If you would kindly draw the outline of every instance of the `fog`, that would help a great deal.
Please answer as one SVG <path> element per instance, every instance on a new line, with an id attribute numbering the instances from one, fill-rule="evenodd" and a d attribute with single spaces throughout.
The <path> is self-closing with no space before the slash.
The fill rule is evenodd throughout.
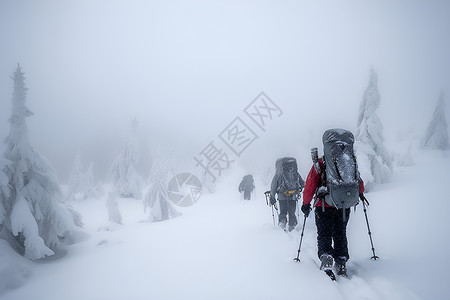
<path id="1" fill-rule="evenodd" d="M 262 90 L 284 113 L 273 119 L 264 131 L 255 131 L 259 138 L 247 148 L 241 157 L 232 157 L 246 168 L 256 165 L 273 165 L 273 158 L 280 155 L 293 155 L 305 159 L 311 146 L 320 146 L 322 132 L 329 127 L 342 127 L 354 131 L 360 102 L 368 81 L 371 65 L 378 74 L 381 103 L 378 113 L 384 126 L 386 142 L 405 141 L 415 142 L 425 131 L 441 91 L 450 93 L 450 1 L 159 1 L 90 1 L 14 1 L 0 0 L 0 135 L 2 139 L 8 135 L 13 83 L 10 78 L 19 62 L 25 73 L 28 90 L 27 105 L 34 114 L 28 121 L 31 145 L 50 161 L 57 171 L 62 182 L 66 180 L 76 151 L 80 151 L 86 163 L 92 160 L 101 168 L 107 165 L 127 136 L 133 118 L 139 121 L 138 135 L 141 146 L 141 174 L 147 176 L 153 156 L 170 149 L 194 168 L 194 157 L 212 141 L 225 148 L 217 136 L 238 116 L 250 124 L 243 111 Z M 300 167 L 305 172 L 309 162 L 300 162 Z"/>

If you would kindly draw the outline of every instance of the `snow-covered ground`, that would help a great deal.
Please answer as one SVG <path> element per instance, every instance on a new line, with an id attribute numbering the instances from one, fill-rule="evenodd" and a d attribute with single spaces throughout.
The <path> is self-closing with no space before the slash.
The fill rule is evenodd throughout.
<path id="1" fill-rule="evenodd" d="M 240 179 L 225 181 L 216 194 L 203 196 L 196 205 L 180 210 L 184 215 L 174 219 L 157 223 L 140 222 L 148 218 L 143 211 L 143 202 L 135 199 L 119 199 L 118 203 L 123 217 L 123 225 L 110 225 L 107 220 L 106 199 L 90 199 L 72 204 L 83 216 L 85 227 L 75 235 L 78 242 L 60 249 L 53 257 L 33 262 L 19 256 L 0 240 L 0 299 L 86 300 L 91 299 L 346 299 L 450 299 L 450 289 L 446 275 L 450 267 L 449 199 L 447 189 L 450 179 L 450 161 L 449 152 L 419 152 L 414 154 L 415 164 L 411 167 L 398 167 L 388 184 L 376 186 L 366 195 L 371 204 L 368 213 L 375 248 L 380 260 L 370 260 L 372 254 L 363 212 L 360 206 L 350 219 L 348 229 L 350 252 L 349 279 L 339 278 L 337 282 L 332 282 L 317 268 L 315 223 L 311 216 L 307 220 L 299 264 L 292 260 L 297 254 L 301 227 L 288 234 L 273 226 L 270 208 L 266 206 L 263 192 L 267 188 L 257 184 L 257 189 L 251 202 L 242 200 L 236 189 Z"/>

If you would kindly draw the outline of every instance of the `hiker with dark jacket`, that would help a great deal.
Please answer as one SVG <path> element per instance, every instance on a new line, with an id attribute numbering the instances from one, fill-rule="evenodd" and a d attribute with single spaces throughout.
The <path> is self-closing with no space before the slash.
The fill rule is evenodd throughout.
<path id="1" fill-rule="evenodd" d="M 244 176 L 238 188 L 239 193 L 243 193 L 243 196 L 244 200 L 250 200 L 251 198 L 251 193 L 254 189 L 255 188 L 253 176 L 250 174 Z"/>
<path id="2" fill-rule="evenodd" d="M 279 207 L 280 210 L 278 224 L 282 229 L 286 229 L 286 224 L 288 224 L 288 231 L 292 231 L 297 225 L 297 219 L 295 215 L 297 200 L 301 197 L 301 192 L 305 184 L 304 180 L 298 172 L 296 158 L 287 157 L 276 160 L 276 171 L 271 183 L 270 198 L 270 204 L 275 205 L 277 200 L 274 196 L 278 195 Z"/>
<path id="3" fill-rule="evenodd" d="M 321 269 L 327 270 L 331 270 L 334 258 L 336 271 L 338 275 L 346 276 L 346 263 L 349 258 L 346 229 L 350 213 L 350 208 L 338 208 L 333 205 L 328 204 L 325 198 L 329 197 L 330 183 L 326 176 L 330 176 L 326 169 L 328 165 L 324 164 L 324 159 L 320 158 L 313 165 L 307 177 L 305 187 L 303 193 L 303 204 L 301 209 L 307 218 L 311 210 L 311 203 L 314 198 L 315 220 L 317 231 L 318 256 L 321 261 Z M 324 143 L 343 134 L 350 136 L 351 150 L 351 154 L 352 158 L 347 161 L 340 159 L 351 166 L 346 166 L 347 169 L 355 168 L 353 176 L 356 177 L 356 192 L 359 192 L 356 197 L 364 192 L 364 184 L 357 171 L 356 160 L 353 154 L 353 135 L 349 132 L 342 131 L 335 134 L 332 132 L 326 131 L 324 135 Z M 334 161 L 334 165 L 338 165 L 337 159 L 333 156 L 333 159 L 327 158 Z M 338 146 L 344 148 L 344 143 Z M 339 178 L 345 174 L 340 175 L 338 170 Z M 341 199 L 346 197 L 340 195 Z M 332 200 L 339 202 L 339 199 Z M 339 198 L 338 194 L 334 197 Z M 334 150 L 334 154 L 337 155 Z"/>

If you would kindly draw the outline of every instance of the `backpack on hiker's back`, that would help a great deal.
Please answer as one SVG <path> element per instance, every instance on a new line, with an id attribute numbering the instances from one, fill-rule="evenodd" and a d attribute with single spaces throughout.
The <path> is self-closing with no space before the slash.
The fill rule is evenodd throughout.
<path id="1" fill-rule="evenodd" d="M 248 191 L 253 191 L 253 190 L 255 187 L 254 183 L 254 179 L 252 175 L 250 174 L 244 176 L 238 188 L 239 192 Z"/>
<path id="2" fill-rule="evenodd" d="M 354 135 L 349 131 L 341 129 L 328 129 L 323 135 L 323 139 L 324 152 L 323 161 L 325 170 L 321 170 L 325 185 L 327 189 L 327 193 L 324 198 L 326 203 L 331 206 L 335 207 L 339 209 L 345 208 L 349 208 L 359 203 L 359 173 L 353 147 L 354 141 Z M 315 160 L 313 154 L 313 161 Z"/>
<path id="3" fill-rule="evenodd" d="M 276 170 L 275 176 L 272 185 L 277 184 L 276 190 L 278 194 L 278 198 L 282 200 L 287 199 L 292 199 L 294 200 L 298 198 L 304 186 L 304 182 L 302 178 L 298 172 L 298 168 L 296 159 L 291 157 L 286 157 L 277 159 L 275 166 Z"/>

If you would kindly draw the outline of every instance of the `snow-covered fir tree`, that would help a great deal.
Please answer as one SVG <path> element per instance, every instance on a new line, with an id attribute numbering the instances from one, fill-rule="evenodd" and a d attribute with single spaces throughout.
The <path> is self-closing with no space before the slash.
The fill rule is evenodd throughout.
<path id="1" fill-rule="evenodd" d="M 66 199 L 71 200 L 80 200 L 85 198 L 82 192 L 84 187 L 83 188 L 84 180 L 84 172 L 79 153 L 77 153 L 70 172 L 68 184 L 67 189 Z"/>
<path id="2" fill-rule="evenodd" d="M 10 190 L 9 194 L 1 201 L 4 211 L 0 237 L 9 241 L 12 247 L 27 258 L 37 259 L 54 254 L 51 249 L 57 247 L 65 236 L 72 231 L 74 225 L 73 214 L 60 203 L 63 195 L 57 182 L 55 173 L 47 161 L 40 156 L 28 143 L 26 120 L 32 114 L 25 105 L 27 88 L 25 87 L 24 74 L 18 65 L 13 77 L 14 87 L 12 102 L 12 113 L 9 119 L 10 127 L 10 132 L 6 140 L 6 149 L 4 155 L 9 162 L 5 167 L 5 172 Z"/>
<path id="3" fill-rule="evenodd" d="M 10 190 L 9 185 L 8 178 L 4 171 L 5 171 L 8 161 L 2 157 L 0 155 L 0 232 L 2 231 L 3 223 L 6 218 L 6 211 L 4 205 L 10 195 Z"/>
<path id="4" fill-rule="evenodd" d="M 98 197 L 101 193 L 97 185 L 95 184 L 94 177 L 93 169 L 94 165 L 95 164 L 91 163 L 88 168 L 84 175 L 85 175 L 85 186 L 84 193 L 86 197 L 86 198 L 93 197 Z"/>
<path id="5" fill-rule="evenodd" d="M 122 224 L 122 216 L 119 209 L 116 198 L 116 194 L 114 192 L 110 192 L 108 195 L 107 200 L 106 207 L 107 205 L 109 221 L 119 224 Z"/>
<path id="6" fill-rule="evenodd" d="M 392 163 L 387 150 L 384 145 L 383 128 L 382 124 L 376 112 L 380 104 L 380 96 L 378 90 L 378 79 L 375 70 L 371 67 L 369 82 L 367 87 L 364 93 L 360 108 L 357 124 L 357 131 L 355 137 L 355 149 L 357 157 L 359 170 L 363 179 L 367 183 L 383 183 L 388 179 L 392 171 Z"/>
<path id="7" fill-rule="evenodd" d="M 449 142 L 448 128 L 446 120 L 445 111 L 445 105 L 444 94 L 445 93 L 441 92 L 440 96 L 433 115 L 432 119 L 429 124 L 426 132 L 425 136 L 422 141 L 422 147 L 426 149 L 439 150 L 446 150 L 450 149 Z"/>
<path id="8" fill-rule="evenodd" d="M 146 208 L 150 209 L 148 221 L 151 222 L 157 222 L 167 220 L 181 215 L 175 208 L 168 196 L 167 189 L 160 181 L 151 186 L 148 192 L 145 197 Z"/>
<path id="9" fill-rule="evenodd" d="M 180 214 L 175 208 L 169 198 L 167 188 L 168 182 L 173 175 L 170 169 L 171 161 L 172 160 L 160 158 L 153 161 L 152 167 L 149 175 L 147 191 L 144 198 L 144 211 L 150 210 L 148 221 L 151 222 L 157 222 L 167 220 L 179 216 Z"/>
<path id="10" fill-rule="evenodd" d="M 94 182 L 93 173 L 93 164 L 91 164 L 85 172 L 81 161 L 80 156 L 81 155 L 77 154 L 73 163 L 69 178 L 66 195 L 66 200 L 83 200 L 88 198 L 98 196 Z"/>
<path id="11" fill-rule="evenodd" d="M 111 172 L 114 190 L 119 196 L 127 198 L 134 198 L 141 199 L 142 197 L 143 179 L 136 170 L 136 166 L 139 160 L 140 151 L 135 136 L 138 121 L 134 120 L 132 126 L 132 131 L 125 144 L 121 152 L 112 163 Z"/>

